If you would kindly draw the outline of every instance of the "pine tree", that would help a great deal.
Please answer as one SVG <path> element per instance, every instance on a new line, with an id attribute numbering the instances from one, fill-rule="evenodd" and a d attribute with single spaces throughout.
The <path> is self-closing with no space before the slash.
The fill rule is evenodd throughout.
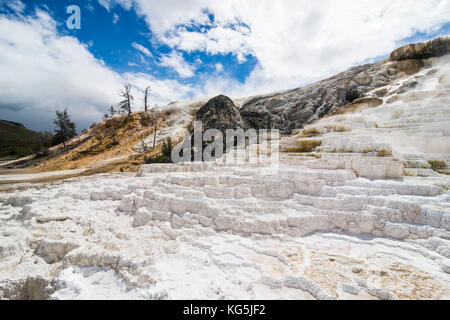
<path id="1" fill-rule="evenodd" d="M 56 117 L 53 122 L 56 125 L 55 130 L 55 135 L 54 139 L 58 142 L 62 142 L 66 149 L 66 142 L 76 136 L 77 134 L 75 127 L 75 123 L 71 121 L 70 117 L 66 109 L 61 112 L 56 110 Z"/>
<path id="2" fill-rule="evenodd" d="M 116 113 L 116 111 L 112 105 L 109 110 L 111 117 L 113 117 Z"/>

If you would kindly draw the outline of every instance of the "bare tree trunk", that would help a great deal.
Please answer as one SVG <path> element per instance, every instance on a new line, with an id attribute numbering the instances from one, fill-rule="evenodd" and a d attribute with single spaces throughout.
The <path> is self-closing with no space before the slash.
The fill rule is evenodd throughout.
<path id="1" fill-rule="evenodd" d="M 145 107 L 145 111 L 149 110 L 148 109 L 148 93 L 150 89 L 150 86 L 149 86 L 145 89 L 144 102 L 145 106 L 143 107 Z"/>
<path id="2" fill-rule="evenodd" d="M 66 133 L 64 127 L 64 125 L 61 121 L 60 123 L 60 127 L 63 143 L 64 150 L 66 147 Z"/>
<path id="3" fill-rule="evenodd" d="M 154 136 L 153 147 L 153 151 L 155 149 L 156 137 L 156 132 L 157 126 L 155 123 L 154 130 Z"/>

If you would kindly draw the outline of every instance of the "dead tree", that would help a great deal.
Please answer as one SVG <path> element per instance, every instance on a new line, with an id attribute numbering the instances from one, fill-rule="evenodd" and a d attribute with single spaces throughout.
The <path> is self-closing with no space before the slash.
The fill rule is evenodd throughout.
<path id="1" fill-rule="evenodd" d="M 150 90 L 150 86 L 146 87 L 144 94 L 144 106 L 146 112 L 148 109 L 148 94 Z"/>
<path id="2" fill-rule="evenodd" d="M 154 130 L 154 134 L 153 147 L 153 151 L 155 148 L 156 138 L 157 126 L 155 123 Z"/>
<path id="3" fill-rule="evenodd" d="M 149 148 L 147 144 L 146 144 L 144 140 L 142 140 L 140 144 L 140 148 L 142 153 L 147 153 L 149 150 Z"/>
<path id="4" fill-rule="evenodd" d="M 127 83 L 123 85 L 125 86 L 124 87 L 123 89 L 120 93 L 120 96 L 124 98 L 119 104 L 119 108 L 125 112 L 128 112 L 128 115 L 131 115 L 132 110 L 132 106 L 134 99 L 134 98 L 131 94 L 131 84 Z"/>

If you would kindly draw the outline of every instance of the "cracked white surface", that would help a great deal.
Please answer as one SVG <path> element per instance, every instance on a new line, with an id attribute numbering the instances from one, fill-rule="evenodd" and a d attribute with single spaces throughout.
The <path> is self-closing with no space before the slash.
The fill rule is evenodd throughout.
<path id="1" fill-rule="evenodd" d="M 89 298 L 96 297 L 133 299 L 146 298 L 241 299 L 418 298 L 450 298 L 449 193 L 438 187 L 420 183 L 420 178 L 407 182 L 356 178 L 350 170 L 314 170 L 298 166 L 282 166 L 277 176 L 258 175 L 259 168 L 202 166 L 197 172 L 170 172 L 173 165 L 159 165 L 159 172 L 145 173 L 147 167 L 142 167 L 139 178 L 129 174 L 101 175 L 72 179 L 10 194 L 2 194 L 0 288 L 4 298 L 30 297 L 29 291 L 41 298 Z M 309 185 L 320 185 L 321 189 L 305 188 Z M 39 284 L 36 277 L 41 277 L 44 284 Z M 99 294 L 107 290 L 109 295 Z"/>

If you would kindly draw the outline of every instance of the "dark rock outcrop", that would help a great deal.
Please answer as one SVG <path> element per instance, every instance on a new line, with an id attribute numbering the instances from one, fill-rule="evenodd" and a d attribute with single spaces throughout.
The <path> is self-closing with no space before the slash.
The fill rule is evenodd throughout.
<path id="1" fill-rule="evenodd" d="M 195 115 L 194 119 L 197 121 L 202 121 L 204 131 L 211 128 L 217 129 L 223 132 L 227 129 L 233 129 L 244 128 L 244 123 L 241 116 L 239 111 L 236 107 L 231 99 L 223 95 L 220 95 L 215 97 L 210 100 L 203 106 L 199 109 Z"/>
<path id="2" fill-rule="evenodd" d="M 195 137 L 196 134 L 202 134 L 209 129 L 216 129 L 222 132 L 223 138 L 223 151 L 225 151 L 227 145 L 226 134 L 227 129 L 246 129 L 245 124 L 238 110 L 232 100 L 228 97 L 223 95 L 219 95 L 210 100 L 197 111 L 192 122 L 189 127 L 191 138 L 191 160 L 195 160 L 196 149 L 194 145 Z M 194 128 L 194 121 L 202 121 L 202 132 L 199 132 L 199 128 Z M 203 140 L 202 143 L 202 152 L 211 142 Z M 201 156 L 204 161 L 203 155 Z"/>

